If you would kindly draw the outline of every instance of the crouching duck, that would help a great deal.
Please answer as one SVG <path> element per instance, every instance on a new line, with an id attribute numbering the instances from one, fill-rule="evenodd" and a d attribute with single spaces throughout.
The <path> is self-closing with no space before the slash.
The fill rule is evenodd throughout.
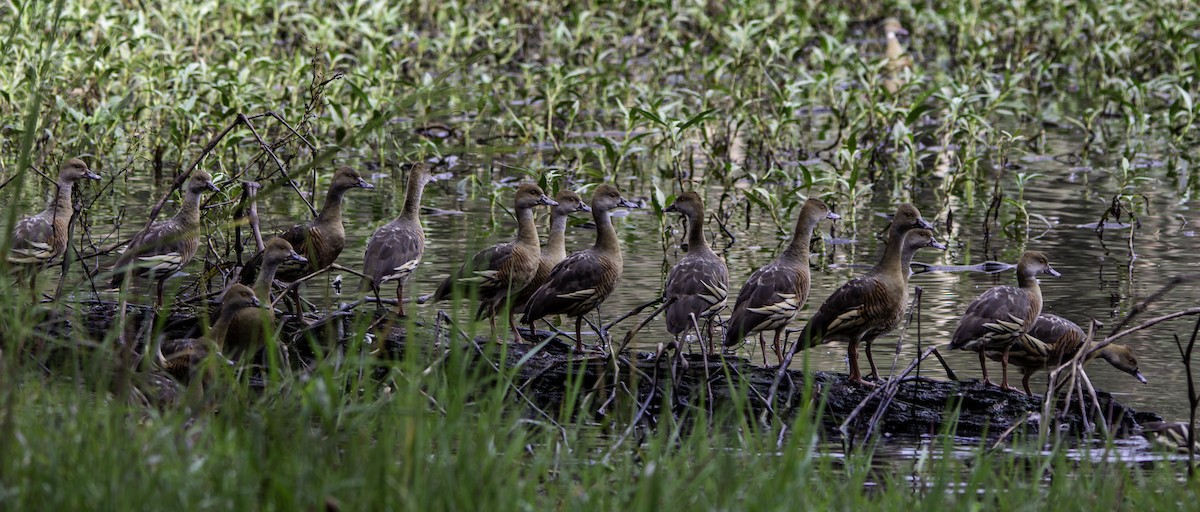
<path id="1" fill-rule="evenodd" d="M 1056 367 L 1072 359 L 1082 349 L 1087 336 L 1082 328 L 1070 320 L 1051 314 L 1042 313 L 1029 331 L 1023 335 L 1009 347 L 1008 362 L 1023 370 L 1022 386 L 1027 394 L 1032 394 L 1029 384 L 1032 374 L 1040 370 Z M 1144 384 L 1148 381 L 1140 372 L 1137 359 L 1133 351 L 1128 346 L 1115 344 L 1107 345 L 1089 356 L 1087 362 L 1098 357 L 1106 361 L 1115 368 L 1131 375 Z M 1003 350 L 989 350 L 984 353 L 989 359 L 1000 362 L 1003 358 Z"/>

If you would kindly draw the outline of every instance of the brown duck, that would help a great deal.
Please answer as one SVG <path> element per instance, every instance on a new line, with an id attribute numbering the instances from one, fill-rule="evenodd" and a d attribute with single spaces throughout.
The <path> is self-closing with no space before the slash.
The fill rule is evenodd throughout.
<path id="1" fill-rule="evenodd" d="M 356 188 L 371 189 L 375 187 L 364 180 L 358 172 L 348 166 L 342 166 L 335 172 L 323 206 L 315 219 L 302 224 L 296 225 L 278 236 L 289 242 L 296 251 L 307 259 L 307 265 L 296 261 L 283 263 L 278 269 L 277 278 L 283 281 L 294 281 L 331 265 L 337 258 L 345 245 L 345 232 L 342 220 L 342 205 L 345 192 Z M 241 274 L 240 283 L 248 285 L 255 282 L 263 256 L 260 251 L 243 269 Z"/>
<path id="2" fill-rule="evenodd" d="M 409 175 L 405 201 L 401 214 L 389 223 L 377 229 L 369 240 L 364 256 L 364 274 L 370 279 L 364 279 L 362 289 L 371 289 L 377 294 L 385 283 L 396 282 L 397 315 L 404 316 L 404 287 L 408 278 L 419 266 L 424 250 L 425 237 L 420 219 L 420 205 L 424 187 L 434 180 L 431 164 L 421 162 L 412 166 Z"/>
<path id="3" fill-rule="evenodd" d="M 548 240 L 541 250 L 541 254 L 537 271 L 534 277 L 513 302 L 513 311 L 523 311 L 525 306 L 534 293 L 548 278 L 554 266 L 566 258 L 565 233 L 569 216 L 576 212 L 590 212 L 591 208 L 583 202 L 579 195 L 570 190 L 563 189 L 556 195 L 555 200 L 558 205 L 551 208 L 551 222 Z"/>
<path id="4" fill-rule="evenodd" d="M 972 350 L 978 352 L 984 383 L 990 385 L 985 364 L 985 354 L 990 351 L 1001 352 L 1002 374 L 1001 389 L 1008 390 L 1007 369 L 1010 350 L 1037 322 L 1042 308 L 1042 297 L 1037 276 L 1044 273 L 1058 278 L 1061 274 L 1052 268 L 1046 255 L 1036 251 L 1026 251 L 1017 264 L 1018 287 L 1004 286 L 993 287 L 982 294 L 969 305 L 953 336 L 950 349 Z"/>
<path id="5" fill-rule="evenodd" d="M 726 264 L 710 247 L 704 234 L 705 209 L 701 198 L 697 192 L 685 192 L 663 211 L 681 213 L 687 221 L 686 252 L 669 273 L 664 289 L 664 297 L 668 305 L 665 311 L 665 320 L 668 332 L 674 336 L 678 347 L 683 336 L 694 326 L 705 320 L 708 327 L 707 337 L 710 351 L 712 347 L 711 318 L 726 306 L 728 290 L 728 270 Z"/>
<path id="6" fill-rule="evenodd" d="M 184 189 L 184 199 L 176 216 L 170 219 L 154 222 L 133 237 L 125 251 L 113 265 L 111 287 L 116 288 L 121 286 L 127 273 L 135 275 L 148 274 L 157 281 L 157 304 L 161 305 L 163 301 L 163 291 L 165 280 L 186 265 L 197 251 L 200 225 L 199 204 L 201 194 L 208 191 L 219 192 L 210 175 L 202 170 L 195 170 L 186 182 Z"/>
<path id="7" fill-rule="evenodd" d="M 1020 367 L 1023 371 L 1022 385 L 1027 394 L 1032 394 L 1029 384 L 1030 377 L 1037 371 L 1058 366 L 1072 359 L 1084 345 L 1086 334 L 1081 327 L 1069 320 L 1052 314 L 1042 313 L 1027 333 L 1014 343 L 1009 349 L 1009 363 Z M 1147 382 L 1139 370 L 1137 358 L 1128 346 L 1110 343 L 1090 356 L 1087 362 L 1097 357 L 1105 360 L 1114 367 L 1131 375 L 1143 383 Z M 986 351 L 986 356 L 994 361 L 1003 361 L 1003 350 Z"/>
<path id="8" fill-rule="evenodd" d="M 270 303 L 272 286 L 279 267 L 285 263 L 292 262 L 299 264 L 307 264 L 307 259 L 296 252 L 288 241 L 278 236 L 269 240 L 265 245 L 262 266 L 253 288 L 255 295 Z"/>
<path id="9" fill-rule="evenodd" d="M 794 347 L 807 348 L 823 343 L 840 340 L 849 342 L 848 351 L 850 371 L 849 382 L 866 384 L 862 379 L 858 363 L 857 350 L 859 344 L 865 342 L 869 345 L 873 340 L 899 327 L 908 301 L 908 280 L 912 259 L 919 249 L 927 247 L 945 250 L 945 246 L 937 241 L 929 229 L 911 229 L 904 232 L 902 240 L 898 235 L 900 228 L 890 233 L 890 241 L 880 262 L 863 276 L 851 280 L 834 292 L 822 305 L 806 326 Z M 867 350 L 873 374 L 878 373 Z M 790 352 L 785 364 L 793 358 Z"/>
<path id="10" fill-rule="evenodd" d="M 248 312 L 252 313 L 261 310 L 259 301 L 249 287 L 234 283 L 222 296 L 221 305 L 214 323 L 207 336 L 200 338 L 187 338 L 168 341 L 163 343 L 157 356 L 160 366 L 178 380 L 186 382 L 204 359 L 213 353 L 228 352 L 231 347 L 235 349 L 245 347 L 248 343 L 243 339 L 234 339 L 243 334 L 231 328 L 237 317 Z"/>
<path id="11" fill-rule="evenodd" d="M 63 162 L 56 183 L 56 193 L 45 209 L 37 214 L 20 220 L 14 226 L 12 236 L 12 248 L 7 258 L 10 264 L 19 265 L 29 272 L 31 291 L 35 287 L 37 273 L 53 260 L 62 256 L 66 252 L 69 223 L 73 215 L 72 194 L 75 183 L 82 179 L 100 180 L 100 176 L 90 170 L 82 160 L 73 158 Z"/>
<path id="12" fill-rule="evenodd" d="M 777 360 L 782 362 L 781 340 L 784 330 L 807 300 L 810 287 L 810 272 L 808 264 L 811 238 L 814 230 L 821 220 L 840 218 L 820 199 L 811 198 L 806 201 L 799 213 L 790 244 L 776 260 L 754 271 L 743 286 L 736 300 L 732 315 L 726 325 L 724 345 L 731 346 L 741 343 L 746 336 L 757 333 L 763 353 L 764 365 L 766 360 L 766 343 L 762 333 L 766 331 L 774 331 L 773 349 Z"/>
<path id="13" fill-rule="evenodd" d="M 621 277 L 623 266 L 620 245 L 608 212 L 617 207 L 638 208 L 638 204 L 625 200 L 614 186 L 603 184 L 595 190 L 591 204 L 593 217 L 597 231 L 596 243 L 589 249 L 571 254 L 553 268 L 546 282 L 536 290 L 526 306 L 522 321 L 533 329 L 533 322 L 550 315 L 563 314 L 576 317 L 576 351 L 582 351 L 581 331 L 583 315 L 597 308 L 615 288 Z"/>
<path id="14" fill-rule="evenodd" d="M 434 302 L 451 298 L 456 292 L 469 297 L 472 291 L 477 291 L 480 304 L 476 314 L 477 321 L 486 317 L 491 320 L 492 333 L 495 333 L 495 316 L 534 278 L 540 261 L 538 232 L 533 216 L 533 208 L 543 205 L 556 206 L 558 203 L 546 196 L 539 186 L 532 184 L 523 184 L 517 189 L 514 199 L 514 209 L 518 224 L 518 233 L 515 241 L 494 245 L 478 252 L 455 272 L 445 278 L 433 295 Z M 520 334 L 513 319 L 514 313 L 509 305 L 509 319 L 515 340 L 520 341 Z"/>

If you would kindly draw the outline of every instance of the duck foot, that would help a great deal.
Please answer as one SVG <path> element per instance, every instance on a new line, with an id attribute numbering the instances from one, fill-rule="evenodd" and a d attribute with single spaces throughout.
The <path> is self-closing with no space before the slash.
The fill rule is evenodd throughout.
<path id="1" fill-rule="evenodd" d="M 861 377 L 853 376 L 847 379 L 847 383 L 853 384 L 867 388 L 873 388 L 877 387 L 877 384 L 863 380 Z"/>

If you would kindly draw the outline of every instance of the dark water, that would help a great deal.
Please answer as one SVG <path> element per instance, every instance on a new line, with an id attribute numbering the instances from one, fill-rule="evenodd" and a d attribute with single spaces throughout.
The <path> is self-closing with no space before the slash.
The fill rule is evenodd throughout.
<path id="1" fill-rule="evenodd" d="M 954 211 L 953 232 L 946 233 L 947 212 L 933 192 L 942 184 L 936 177 L 923 182 L 911 199 L 929 219 L 936 216 L 940 238 L 949 238 L 950 252 L 922 251 L 916 261 L 938 265 L 960 265 L 992 260 L 1014 263 L 1024 249 L 1046 251 L 1063 278 L 1042 280 L 1045 310 L 1084 324 L 1091 315 L 1106 324 L 1105 334 L 1136 304 L 1175 276 L 1196 275 L 1200 268 L 1200 239 L 1195 236 L 1193 200 L 1179 192 L 1189 167 L 1185 160 L 1158 160 L 1158 155 L 1145 155 L 1134 163 L 1155 182 L 1142 187 L 1152 205 L 1136 233 L 1135 260 L 1126 245 L 1127 229 L 1111 228 L 1100 237 L 1093 229 L 1078 226 L 1096 222 L 1119 187 L 1117 164 L 1104 157 L 1083 161 L 1048 157 L 1078 151 L 1077 134 L 1050 134 L 1048 155 L 1029 155 L 1015 160 L 1021 168 L 1012 170 L 1001 184 L 1012 197 L 1015 172 L 1042 173 L 1025 190 L 1028 212 L 1034 217 L 1027 240 L 996 233 L 985 247 L 981 206 L 970 208 L 953 196 L 947 206 Z M 513 237 L 516 224 L 499 205 L 493 208 L 484 189 L 467 199 L 464 184 L 477 171 L 468 157 L 453 168 L 454 177 L 429 186 L 424 205 L 463 213 L 424 216 L 428 238 L 425 260 L 410 284 L 410 297 L 432 292 L 441 278 L 477 248 Z M 1165 323 L 1122 340 L 1135 349 L 1149 384 L 1145 385 L 1097 360 L 1088 369 L 1094 384 L 1139 409 L 1156 411 L 1171 420 L 1186 418 L 1186 378 L 1171 335 L 1187 336 L 1193 325 L 1186 319 Z M 667 266 L 679 257 L 680 223 L 672 216 L 664 226 L 649 208 L 629 212 L 615 220 L 625 255 L 624 282 L 601 308 L 606 321 L 658 295 Z M 793 327 L 798 328 L 834 289 L 875 262 L 882 249 L 875 236 L 887 223 L 877 214 L 891 211 L 896 203 L 882 184 L 871 204 L 858 206 L 855 216 L 838 205 L 845 218 L 834 225 L 834 236 L 854 243 L 813 245 L 824 252 L 821 261 L 835 265 L 814 268 L 810 300 Z M 926 345 L 947 343 L 968 302 L 990 286 L 1016 283 L 1012 270 L 995 274 L 972 272 L 937 272 L 914 274 L 910 284 L 923 287 L 921 341 Z M 348 243 L 339 263 L 358 269 L 370 233 L 397 213 L 404 196 L 398 161 L 375 167 L 359 163 L 377 190 L 349 192 L 345 213 Z M 786 239 L 762 210 L 752 208 L 748 226 L 743 202 L 729 224 L 738 241 L 732 245 L 710 222 L 708 239 L 729 264 L 731 274 L 730 305 L 745 278 L 758 266 L 770 262 Z M 115 209 L 124 205 L 128 218 L 141 219 L 157 193 L 148 181 L 132 180 L 128 200 L 102 199 L 92 211 L 92 235 L 101 236 L 112 230 Z M 306 217 L 307 211 L 291 190 L 279 190 L 259 203 L 266 236 Z M 1147 318 L 1198 305 L 1200 284 L 1192 283 L 1173 290 L 1143 316 Z M 830 344 L 808 350 L 809 363 L 816 369 L 846 371 L 845 345 Z M 954 352 L 944 354 L 961 377 L 974 378 L 980 374 L 974 353 Z M 885 374 L 890 366 L 898 331 L 877 341 L 874 351 Z M 640 336 L 641 349 L 650 350 L 667 336 L 662 321 L 655 321 Z M 568 230 L 568 251 L 586 248 L 594 240 L 594 231 L 576 227 Z M 646 197 L 653 191 L 648 183 L 626 179 L 617 183 L 628 198 Z M 917 354 L 915 325 L 909 331 L 897 366 L 902 368 Z M 356 298 L 357 278 L 346 274 L 340 302 Z M 305 290 L 315 301 L 331 292 L 318 280 Z M 408 311 L 424 318 L 435 306 L 413 304 Z M 618 339 L 637 321 L 635 317 L 612 330 Z M 761 360 L 756 344 L 738 348 L 745 355 Z M 712 210 L 722 191 L 710 188 L 705 196 Z M 509 204 L 511 188 L 500 188 L 499 204 Z M 976 189 L 980 198 L 990 195 L 990 180 Z M 1044 386 L 1044 372 L 1033 380 L 1035 393 Z M 126 236 L 142 224 L 140 220 L 123 228 Z M 999 363 L 992 363 L 988 371 L 998 380 Z M 212 243 L 222 248 L 229 229 Z M 830 225 L 824 221 L 819 229 L 827 239 Z M 662 243 L 663 229 L 670 230 L 667 248 Z M 1000 219 L 1011 217 L 1012 207 L 1005 207 Z M 672 182 L 664 180 L 662 188 L 671 194 Z M 780 220 L 789 231 L 793 217 Z M 201 268 L 195 261 L 188 270 L 193 274 Z M 924 366 L 927 375 L 935 375 L 933 365 Z"/>

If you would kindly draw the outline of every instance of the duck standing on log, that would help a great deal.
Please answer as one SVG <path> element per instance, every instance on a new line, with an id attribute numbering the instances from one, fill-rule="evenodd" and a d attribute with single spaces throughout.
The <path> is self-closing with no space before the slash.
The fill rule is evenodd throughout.
<path id="1" fill-rule="evenodd" d="M 1009 390 L 1007 372 L 1010 350 L 1037 323 L 1042 307 L 1042 296 L 1037 276 L 1043 274 L 1059 277 L 1060 273 L 1053 269 L 1046 254 L 1035 251 L 1026 251 L 1017 264 L 1018 287 L 998 286 L 987 290 L 969 305 L 953 336 L 950 349 L 972 350 L 978 352 L 984 383 L 990 385 L 985 362 L 986 353 L 992 351 L 1001 352 L 1002 374 L 1001 390 Z"/>
<path id="2" fill-rule="evenodd" d="M 865 349 L 873 377 L 879 373 L 872 358 L 871 345 L 876 338 L 892 331 L 901 324 L 908 300 L 908 278 L 911 273 L 910 266 L 917 250 L 929 246 L 943 251 L 946 247 L 934 238 L 932 232 L 924 227 L 931 225 L 921 218 L 919 211 L 911 205 L 903 203 L 895 214 L 888 232 L 887 244 L 881 260 L 867 273 L 846 283 L 829 296 L 806 325 L 793 349 L 785 360 L 788 365 L 796 348 L 801 350 L 832 341 L 847 341 L 851 382 L 865 386 L 858 365 L 857 348 L 860 343 L 866 343 Z"/>
<path id="3" fill-rule="evenodd" d="M 397 316 L 404 316 L 404 287 L 410 275 L 418 268 L 424 251 L 425 237 L 420 218 L 420 207 L 423 191 L 427 184 L 434 181 L 431 164 L 420 162 L 412 166 L 409 174 L 405 202 L 400 215 L 375 231 L 369 240 L 364 255 L 364 276 L 362 290 L 373 290 L 376 295 L 385 283 L 396 282 Z"/>
<path id="4" fill-rule="evenodd" d="M 1042 313 L 1027 333 L 1010 346 L 1008 358 L 1010 364 L 1020 367 L 1023 372 L 1022 386 L 1027 394 L 1032 394 L 1029 384 L 1030 376 L 1040 370 L 1056 367 L 1072 359 L 1084 346 L 1087 336 L 1083 329 L 1072 321 L 1052 314 Z M 1128 346 L 1112 343 L 1089 356 L 1085 363 L 1097 357 L 1105 360 L 1115 368 L 1129 374 L 1144 384 L 1148 381 L 1140 372 L 1137 359 L 1133 351 Z M 998 362 L 1003 361 L 1003 350 L 989 350 L 984 353 L 988 358 Z"/>
<path id="5" fill-rule="evenodd" d="M 556 206 L 557 202 L 547 197 L 541 188 L 534 184 L 522 184 L 517 190 L 514 199 L 514 209 L 518 224 L 518 232 L 516 240 L 492 246 L 478 252 L 456 271 L 445 278 L 433 295 L 432 300 L 436 302 L 450 298 L 457 292 L 468 298 L 476 290 L 480 304 L 476 314 L 476 321 L 488 317 L 495 335 L 495 317 L 506 307 L 515 342 L 521 341 L 510 299 L 515 298 L 536 275 L 540 259 L 540 243 L 533 212 L 534 207 L 545 205 Z"/>
<path id="6" fill-rule="evenodd" d="M 591 206 L 597 231 L 595 244 L 589 249 L 573 253 L 554 267 L 547 281 L 535 291 L 526 306 L 521 322 L 529 325 L 532 333 L 534 321 L 548 316 L 562 314 L 575 317 L 575 350 L 581 352 L 583 348 L 581 330 L 584 315 L 599 307 L 615 288 L 623 273 L 623 260 L 618 239 L 610 217 L 610 211 L 618 207 L 639 208 L 637 204 L 623 198 L 617 188 L 603 183 L 594 191 Z"/>
<path id="7" fill-rule="evenodd" d="M 133 237 L 125 251 L 113 265 L 111 287 L 116 288 L 121 287 L 127 274 L 137 275 L 146 274 L 157 281 L 157 307 L 162 305 L 165 280 L 185 266 L 193 257 L 198 248 L 200 222 L 199 205 L 201 193 L 220 191 L 214 184 L 211 175 L 198 169 L 192 172 L 184 187 L 184 199 L 176 216 L 170 219 L 154 222 Z"/>
<path id="8" fill-rule="evenodd" d="M 687 222 L 686 252 L 671 270 L 666 281 L 664 297 L 668 305 L 664 316 L 668 332 L 675 337 L 677 351 L 681 353 L 683 338 L 692 327 L 704 321 L 707 325 L 708 350 L 712 352 L 712 317 L 726 306 L 729 274 L 726 264 L 710 247 L 704 234 L 705 209 L 701 198 L 697 192 L 684 192 L 663 212 L 677 212 L 683 215 Z M 703 350 L 703 334 L 697 331 L 697 336 L 701 338 Z"/>
<path id="9" fill-rule="evenodd" d="M 46 208 L 38 214 L 20 220 L 13 226 L 11 250 L 7 257 L 7 261 L 29 275 L 29 286 L 35 298 L 39 295 L 36 286 L 37 274 L 54 260 L 65 254 L 68 243 L 69 224 L 73 216 L 72 194 L 75 183 L 82 179 L 99 180 L 100 176 L 90 170 L 84 162 L 76 157 L 63 161 L 56 183 L 56 192 Z"/>
<path id="10" fill-rule="evenodd" d="M 348 166 L 342 166 L 335 172 L 324 203 L 316 218 L 308 222 L 296 225 L 278 236 L 290 243 L 296 251 L 307 259 L 307 264 L 296 261 L 285 262 L 278 268 L 277 275 L 279 280 L 291 282 L 325 268 L 334 263 L 345 246 L 345 232 L 342 219 L 342 208 L 344 196 L 348 191 L 356 188 L 373 189 L 373 185 L 365 181 L 358 172 Z M 263 253 L 259 252 L 246 265 L 241 272 L 239 283 L 247 285 L 254 283 L 263 261 Z M 297 311 L 300 310 L 299 291 L 293 287 L 293 299 L 296 303 Z"/>
<path id="11" fill-rule="evenodd" d="M 525 306 L 534 293 L 548 278 L 553 268 L 566 258 L 565 235 L 568 220 L 571 214 L 577 212 L 591 212 L 592 210 L 581 198 L 576 192 L 566 189 L 561 189 L 554 199 L 559 204 L 551 208 L 551 223 L 547 243 L 542 247 L 540 259 L 537 271 L 532 281 L 524 288 L 513 302 L 513 311 L 524 311 Z"/>
<path id="12" fill-rule="evenodd" d="M 788 247 L 772 262 L 754 271 L 743 286 L 739 293 L 731 316 L 725 327 L 724 346 L 734 346 L 747 336 L 757 332 L 763 354 L 764 364 L 767 359 L 764 331 L 774 331 L 773 349 L 778 362 L 784 361 L 780 343 L 784 330 L 807 300 L 811 282 L 809 266 L 810 242 L 814 229 L 822 219 L 840 219 L 821 199 L 809 198 L 801 209 Z"/>

